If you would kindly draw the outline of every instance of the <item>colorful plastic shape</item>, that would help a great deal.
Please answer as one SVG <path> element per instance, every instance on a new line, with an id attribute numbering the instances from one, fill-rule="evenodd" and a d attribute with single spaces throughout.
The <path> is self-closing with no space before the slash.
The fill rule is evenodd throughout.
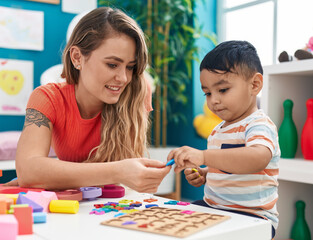
<path id="1" fill-rule="evenodd" d="M 313 99 L 311 98 L 312 99 L 308 99 L 306 103 L 307 111 L 307 118 L 303 127 L 301 135 L 301 148 L 303 155 L 304 159 L 309 160 L 313 160 Z"/>
<path id="2" fill-rule="evenodd" d="M 47 191 L 38 192 L 28 191 L 26 195 L 25 196 L 30 199 L 32 200 L 43 207 L 43 211 L 46 212 L 48 212 L 49 211 L 49 207 L 50 201 L 58 199 L 56 194 L 55 192 Z"/>
<path id="3" fill-rule="evenodd" d="M 149 204 L 145 205 L 145 208 L 158 207 L 158 205 L 156 204 Z"/>
<path id="4" fill-rule="evenodd" d="M 117 186 L 117 185 L 112 184 L 110 185 L 104 185 L 102 189 L 102 196 L 101 194 L 100 198 L 120 198 L 124 196 L 125 194 L 125 188 L 121 186 Z"/>
<path id="5" fill-rule="evenodd" d="M 176 204 L 180 201 L 172 200 L 168 200 L 170 201 L 164 202 L 164 204 L 173 205 L 178 205 Z"/>
<path id="6" fill-rule="evenodd" d="M 173 160 L 172 158 L 170 161 L 166 163 L 166 166 L 172 166 L 175 162 L 174 158 Z"/>
<path id="7" fill-rule="evenodd" d="M 10 207 L 13 203 L 14 205 L 14 200 L 12 198 L 8 198 L 4 196 L 0 196 L 0 201 L 2 201 L 6 202 L 6 208 L 7 210 L 11 208 Z"/>
<path id="8" fill-rule="evenodd" d="M 79 202 L 75 200 L 52 200 L 49 205 L 49 208 L 50 212 L 55 213 L 67 213 L 76 214 L 79 210 Z"/>
<path id="9" fill-rule="evenodd" d="M 18 222 L 14 215 L 8 214 L 4 214 L 6 215 L 0 215 L 0 239 L 11 240 L 15 240 L 17 239 L 18 231 Z"/>
<path id="10" fill-rule="evenodd" d="M 102 195 L 102 189 L 98 187 L 81 187 L 80 190 L 82 193 L 82 195 L 83 199 L 90 200 L 92 200 Z"/>
<path id="11" fill-rule="evenodd" d="M 291 239 L 298 240 L 311 240 L 311 235 L 309 227 L 305 218 L 305 202 L 301 200 L 300 200 L 295 203 L 296 208 L 296 218 L 292 227 L 291 232 L 291 236 L 290 234 Z"/>
<path id="12" fill-rule="evenodd" d="M 13 203 L 15 204 L 17 200 L 18 196 L 18 194 L 0 194 L 0 198 L 4 197 L 7 198 L 12 199 Z"/>
<path id="13" fill-rule="evenodd" d="M 124 225 L 128 225 L 137 224 L 137 222 L 131 221 L 127 221 L 121 224 Z"/>
<path id="14" fill-rule="evenodd" d="M 0 185 L 0 194 L 17 194 L 22 193 L 20 192 L 27 193 L 29 191 L 37 192 L 41 192 L 45 190 L 46 189 L 36 188 L 24 188 L 12 186 L 6 186 Z"/>
<path id="15" fill-rule="evenodd" d="M 7 210 L 7 204 L 5 200 L 6 199 L 0 199 L 0 214 L 6 214 Z"/>
<path id="16" fill-rule="evenodd" d="M 81 201 L 83 199 L 83 195 L 82 191 L 81 191 L 77 189 L 70 189 L 68 190 L 67 190 L 55 192 L 59 200 L 74 200 Z"/>
<path id="17" fill-rule="evenodd" d="M 181 205 L 186 206 L 191 204 L 188 202 L 183 202 L 181 201 L 177 203 L 177 205 Z"/>
<path id="18" fill-rule="evenodd" d="M 16 202 L 16 204 L 27 204 L 32 207 L 33 212 L 41 212 L 43 211 L 43 207 L 32 200 L 28 198 L 22 194 L 19 194 L 19 196 Z"/>
<path id="19" fill-rule="evenodd" d="M 118 217 L 124 215 L 126 215 L 126 213 L 117 213 L 119 214 L 115 214 L 114 217 Z"/>
<path id="20" fill-rule="evenodd" d="M 191 214 L 195 212 L 196 211 L 187 210 L 185 210 L 180 213 L 187 214 Z"/>
<path id="21" fill-rule="evenodd" d="M 284 117 L 281 125 L 278 132 L 279 138 L 279 144 L 281 152 L 281 158 L 294 158 L 297 150 L 298 144 L 298 135 L 297 131 L 296 126 L 293 120 L 292 113 L 293 105 L 294 105 L 292 100 L 288 99 L 286 99 L 283 103 L 284 113 Z"/>
<path id="22" fill-rule="evenodd" d="M 3 175 L 2 170 L 0 170 L 0 177 L 4 176 Z"/>
<path id="23" fill-rule="evenodd" d="M 15 208 L 14 211 L 14 215 L 18 222 L 18 235 L 25 235 L 30 234 L 34 233 L 33 232 L 32 224 L 33 226 L 32 208 L 30 207 L 25 207 L 21 208 Z"/>
<path id="24" fill-rule="evenodd" d="M 33 212 L 33 223 L 37 224 L 38 223 L 44 223 L 46 222 L 47 214 L 46 212 Z"/>
<path id="25" fill-rule="evenodd" d="M 149 203 L 153 202 L 158 201 L 158 200 L 154 198 L 149 198 L 151 199 L 146 199 L 142 200 L 145 202 L 149 202 Z"/>

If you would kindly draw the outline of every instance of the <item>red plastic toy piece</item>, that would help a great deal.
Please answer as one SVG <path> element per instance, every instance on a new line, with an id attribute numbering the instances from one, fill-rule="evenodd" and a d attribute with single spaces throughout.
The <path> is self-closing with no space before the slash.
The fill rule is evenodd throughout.
<path id="1" fill-rule="evenodd" d="M 301 147 L 304 158 L 304 159 L 309 160 L 313 160 L 313 99 L 308 99 L 306 103 L 307 109 L 307 118 L 302 131 L 301 138 Z"/>
<path id="2" fill-rule="evenodd" d="M 0 194 L 18 194 L 22 192 L 27 193 L 28 191 L 39 192 L 45 191 L 45 189 L 37 188 L 25 188 L 9 186 L 3 186 L 1 183 L 0 188 Z"/>
<path id="3" fill-rule="evenodd" d="M 33 226 L 32 208 L 30 207 L 25 207 L 21 208 L 15 208 L 14 211 L 14 215 L 18 222 L 18 235 L 23 235 L 30 234 L 34 233 L 33 232 L 32 224 Z"/>
<path id="4" fill-rule="evenodd" d="M 124 187 L 115 185 L 111 184 L 113 185 L 104 185 L 102 189 L 102 196 L 101 194 L 100 198 L 120 198 L 124 196 L 125 195 L 125 191 Z"/>
<path id="5" fill-rule="evenodd" d="M 83 194 L 80 190 L 74 189 L 71 189 L 67 190 L 55 192 L 59 200 L 74 200 L 81 201 L 83 198 Z"/>

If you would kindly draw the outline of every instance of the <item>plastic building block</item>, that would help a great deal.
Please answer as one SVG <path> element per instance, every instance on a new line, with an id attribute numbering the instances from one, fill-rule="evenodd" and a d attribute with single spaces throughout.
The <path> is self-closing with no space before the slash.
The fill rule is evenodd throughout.
<path id="1" fill-rule="evenodd" d="M 15 204 L 17 200 L 18 196 L 18 194 L 0 194 L 0 198 L 3 198 L 1 197 L 12 199 L 13 203 Z"/>
<path id="2" fill-rule="evenodd" d="M 44 191 L 44 189 L 38 188 L 24 188 L 13 186 L 6 186 L 0 185 L 0 194 L 18 194 L 24 192 L 22 193 L 27 193 L 28 191 L 39 192 Z"/>
<path id="3" fill-rule="evenodd" d="M 33 223 L 44 223 L 46 222 L 47 214 L 46 212 L 33 212 Z"/>
<path id="4" fill-rule="evenodd" d="M 18 222 L 18 235 L 22 235 L 31 234 L 33 233 L 32 223 L 33 225 L 32 208 L 30 207 L 23 207 L 21 208 L 15 208 L 14 211 L 14 215 Z"/>
<path id="5" fill-rule="evenodd" d="M 186 206 L 191 204 L 188 202 L 183 202 L 181 201 L 177 203 L 177 205 L 181 205 Z"/>
<path id="6" fill-rule="evenodd" d="M 117 185 L 112 184 L 110 185 L 104 185 L 102 189 L 102 196 L 101 194 L 100 198 L 120 198 L 124 196 L 125 194 L 125 188 L 121 186 L 117 186 Z"/>
<path id="7" fill-rule="evenodd" d="M 32 200 L 28 198 L 22 194 L 19 194 L 19 196 L 16 202 L 16 204 L 27 204 L 32 207 L 34 213 L 35 212 L 41 212 L 43 211 L 43 207 Z"/>
<path id="8" fill-rule="evenodd" d="M 75 200 L 52 200 L 49 205 L 49 208 L 50 212 L 55 213 L 71 213 L 75 214 L 78 212 L 79 208 L 79 202 Z"/>
<path id="9" fill-rule="evenodd" d="M 144 206 L 147 208 L 155 207 L 159 207 L 158 206 L 157 204 L 148 204 Z"/>
<path id="10" fill-rule="evenodd" d="M 56 194 L 59 200 L 74 200 L 81 201 L 83 199 L 83 195 L 82 191 L 81 191 L 77 189 L 71 189 L 67 190 L 61 191 L 56 192 Z"/>
<path id="11" fill-rule="evenodd" d="M 51 200 L 56 200 L 58 199 L 55 192 L 46 191 L 38 192 L 28 191 L 26 195 L 25 196 L 31 200 L 35 202 L 41 206 L 43 207 L 43 211 L 46 212 L 50 211 L 49 210 L 49 204 Z"/>
<path id="12" fill-rule="evenodd" d="M 174 164 L 175 162 L 174 158 L 173 160 L 172 158 L 170 161 L 166 163 L 166 166 L 170 166 Z"/>
<path id="13" fill-rule="evenodd" d="M 0 215 L 0 239 L 3 240 L 16 240 L 18 233 L 18 222 L 14 215 L 6 214 L 2 215 Z"/>
<path id="14" fill-rule="evenodd" d="M 81 187 L 80 190 L 82 193 L 82 195 L 83 199 L 90 200 L 92 200 L 96 198 L 101 196 L 102 194 L 102 189 L 98 187 Z"/>
<path id="15" fill-rule="evenodd" d="M 6 214 L 7 210 L 7 204 L 5 200 L 4 199 L 0 199 L 0 214 Z"/>

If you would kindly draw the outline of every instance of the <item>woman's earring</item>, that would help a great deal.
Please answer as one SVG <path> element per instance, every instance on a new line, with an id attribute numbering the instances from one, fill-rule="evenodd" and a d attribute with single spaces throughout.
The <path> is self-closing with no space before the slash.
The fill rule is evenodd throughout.
<path id="1" fill-rule="evenodd" d="M 80 66 L 79 64 L 74 67 L 78 70 L 80 70 L 81 66 L 81 64 Z"/>

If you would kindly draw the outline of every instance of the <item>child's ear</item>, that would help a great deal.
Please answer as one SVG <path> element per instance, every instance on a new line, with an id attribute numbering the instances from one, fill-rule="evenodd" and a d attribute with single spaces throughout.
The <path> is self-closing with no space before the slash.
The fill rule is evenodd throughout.
<path id="1" fill-rule="evenodd" d="M 260 73 L 255 73 L 253 77 L 252 78 L 251 82 L 252 86 L 252 94 L 256 96 L 261 90 L 263 86 L 263 75 Z"/>

